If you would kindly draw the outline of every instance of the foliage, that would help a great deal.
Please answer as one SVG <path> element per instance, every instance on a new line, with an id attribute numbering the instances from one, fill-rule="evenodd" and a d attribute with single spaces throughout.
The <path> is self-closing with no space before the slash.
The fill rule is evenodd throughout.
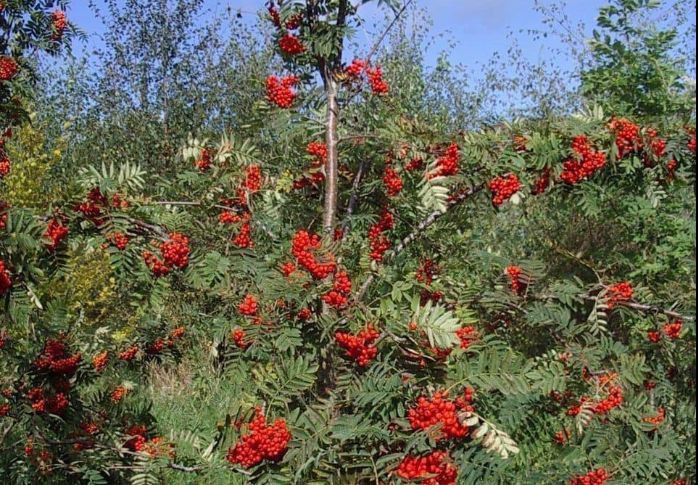
<path id="1" fill-rule="evenodd" d="M 439 483 L 565 483 L 600 468 L 610 473 L 612 483 L 662 483 L 695 477 L 695 114 L 642 76 L 615 77 L 601 66 L 583 77 L 594 105 L 572 116 L 555 114 L 462 129 L 465 110 L 447 105 L 463 98 L 446 68 L 428 81 L 419 63 L 400 62 L 400 53 L 420 57 L 401 37 L 382 55 L 379 44 L 359 63 L 346 58 L 346 43 L 360 23 L 360 9 L 343 0 L 269 2 L 261 16 L 263 33 L 248 36 L 239 25 L 226 49 L 236 64 L 198 85 L 197 77 L 219 61 L 204 60 L 203 32 L 187 25 L 202 8 L 198 1 L 108 3 L 111 36 L 102 59 L 115 63 L 115 72 L 35 96 L 38 124 L 15 122 L 6 147 L 13 169 L 2 183 L 0 213 L 0 467 L 11 482 L 343 484 L 428 482 L 440 473 Z M 603 9 L 599 27 L 624 34 L 609 43 L 639 70 L 653 58 L 658 75 L 679 75 L 667 45 L 628 25 L 613 8 Z M 272 93 L 265 91 L 267 76 L 297 75 Z M 381 2 L 400 22 L 404 3 Z M 74 99 L 82 89 L 97 97 L 93 107 Z M 638 45 L 649 52 L 637 65 L 628 53 Z M 651 5 L 623 0 L 627 13 Z M 72 110 L 66 140 L 57 135 Z M 214 97 L 235 92 L 229 107 Z M 23 2 L 6 2 L 4 16 Z M 192 34 L 179 44 L 173 31 Z M 119 30 L 132 17 L 133 30 Z"/>

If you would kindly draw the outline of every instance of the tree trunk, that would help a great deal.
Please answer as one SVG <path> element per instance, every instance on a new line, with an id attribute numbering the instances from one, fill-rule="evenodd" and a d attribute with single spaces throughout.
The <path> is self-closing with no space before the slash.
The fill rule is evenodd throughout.
<path id="1" fill-rule="evenodd" d="M 338 136 L 337 132 L 339 112 L 339 105 L 337 100 L 338 88 L 337 83 L 333 78 L 332 72 L 326 74 L 327 117 L 326 124 L 326 142 L 328 155 L 325 170 L 326 179 L 325 186 L 325 197 L 323 221 L 323 230 L 327 233 L 331 233 L 335 225 L 337 210 L 338 188 Z"/>

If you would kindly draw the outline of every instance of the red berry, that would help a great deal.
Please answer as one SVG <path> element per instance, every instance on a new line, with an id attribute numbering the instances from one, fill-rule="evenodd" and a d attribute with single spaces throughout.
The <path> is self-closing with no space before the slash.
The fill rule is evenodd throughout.
<path id="1" fill-rule="evenodd" d="M 510 278 L 510 287 L 513 293 L 520 296 L 522 295 L 525 289 L 526 285 L 522 278 L 523 274 L 523 270 L 518 266 L 510 266 L 506 268 L 506 272 Z"/>
<path id="2" fill-rule="evenodd" d="M 403 188 L 403 182 L 401 178 L 397 172 L 391 167 L 387 166 L 385 170 L 385 174 L 383 180 L 387 190 L 388 196 L 393 197 L 397 196 L 401 192 Z"/>
<path id="3" fill-rule="evenodd" d="M 242 315 L 249 316 L 256 316 L 258 308 L 258 301 L 254 295 L 248 294 L 245 298 L 242 303 L 239 304 L 238 309 Z"/>
<path id="4" fill-rule="evenodd" d="M 495 206 L 501 206 L 522 188 L 522 185 L 518 177 L 514 174 L 511 174 L 505 177 L 497 177 L 489 182 L 489 187 L 492 193 L 492 201 Z"/>
<path id="5" fill-rule="evenodd" d="M 308 271 L 314 279 L 321 280 L 326 278 L 336 270 L 336 264 L 333 255 L 328 255 L 326 261 L 319 261 L 316 257 L 316 252 L 321 250 L 321 242 L 319 236 L 303 231 L 298 231 L 295 235 L 292 242 L 292 255 L 296 258 L 298 265 Z"/>
<path id="6" fill-rule="evenodd" d="M 350 77 L 355 78 L 359 78 L 363 73 L 366 69 L 368 65 L 367 61 L 360 59 L 354 59 L 350 65 L 345 68 L 345 73 L 349 75 Z"/>
<path id="7" fill-rule="evenodd" d="M 380 334 L 370 323 L 364 330 L 355 335 L 345 332 L 335 332 L 335 339 L 338 345 L 346 350 L 346 356 L 355 361 L 361 367 L 366 367 L 377 355 L 377 348 L 372 344 L 379 338 Z"/>
<path id="8" fill-rule="evenodd" d="M 292 56 L 300 55 L 306 51 L 305 47 L 298 37 L 288 33 L 280 38 L 279 43 L 279 47 L 282 52 L 287 55 Z"/>
<path id="9" fill-rule="evenodd" d="M 632 285 L 628 282 L 622 282 L 613 285 L 608 288 L 608 302 L 607 304 L 609 309 L 613 309 L 615 307 L 620 303 L 625 302 L 632 300 L 634 292 Z"/>
<path id="10" fill-rule="evenodd" d="M 297 95 L 296 93 L 292 88 L 300 82 L 300 79 L 296 76 L 287 76 L 280 79 L 275 76 L 268 76 L 266 83 L 267 97 L 268 101 L 283 109 L 287 109 L 291 107 Z"/>
<path id="11" fill-rule="evenodd" d="M 628 120 L 623 118 L 612 120 L 609 124 L 609 128 L 616 136 L 616 144 L 618 151 L 618 158 L 621 159 L 632 153 L 640 151 L 643 147 L 642 137 L 640 135 L 640 127 Z"/>
<path id="12" fill-rule="evenodd" d="M 430 454 L 422 457 L 408 455 L 404 458 L 395 471 L 395 474 L 403 480 L 412 481 L 417 481 L 422 485 L 455 485 L 458 475 L 458 470 L 455 465 L 451 463 L 451 459 L 447 452 L 443 451 L 435 451 Z"/>
<path id="13" fill-rule="evenodd" d="M 430 179 L 440 177 L 453 176 L 457 174 L 459 169 L 459 159 L 460 157 L 459 146 L 454 143 L 447 148 L 445 152 L 437 161 L 435 170 L 426 176 Z"/>
<path id="14" fill-rule="evenodd" d="M 254 193 L 258 192 L 261 188 L 262 184 L 262 176 L 260 167 L 257 165 L 250 165 L 247 169 L 246 174 L 245 187 L 250 193 Z"/>
<path id="15" fill-rule="evenodd" d="M 15 77 L 19 70 L 19 66 L 15 59 L 11 57 L 7 56 L 0 56 L 0 81 L 9 81 Z"/>
<path id="16" fill-rule="evenodd" d="M 384 81 L 383 76 L 382 68 L 380 66 L 373 68 L 367 68 L 366 71 L 368 78 L 369 83 L 374 94 L 380 95 L 380 96 L 388 94 L 390 89 L 387 83 Z"/>
<path id="17" fill-rule="evenodd" d="M 212 160 L 213 154 L 211 150 L 207 148 L 202 148 L 200 152 L 199 156 L 194 163 L 196 168 L 197 168 L 202 172 L 208 171 L 212 165 Z"/>
<path id="18" fill-rule="evenodd" d="M 292 436 L 284 419 L 276 419 L 272 425 L 267 425 L 265 415 L 258 407 L 254 418 L 249 424 L 249 432 L 243 435 L 235 446 L 229 449 L 226 458 L 231 464 L 238 464 L 245 468 L 250 468 L 266 460 L 273 462 L 279 462 L 285 454 Z"/>
<path id="19" fill-rule="evenodd" d="M 99 373 L 105 368 L 108 362 L 109 356 L 107 351 L 102 351 L 94 357 L 92 361 L 94 370 Z"/>
<path id="20" fill-rule="evenodd" d="M 677 320 L 677 321 L 664 325 L 663 330 L 667 337 L 671 339 L 671 340 L 675 340 L 679 338 L 683 327 L 683 322 Z"/>
<path id="21" fill-rule="evenodd" d="M 62 38 L 67 25 L 66 12 L 58 10 L 51 13 L 52 25 L 53 32 L 52 33 L 52 40 L 57 41 Z"/>
<path id="22" fill-rule="evenodd" d="M 439 440 L 446 439 L 463 438 L 468 434 L 469 430 L 468 426 L 462 424 L 457 415 L 458 407 L 454 401 L 448 400 L 448 391 L 438 391 L 431 398 L 421 397 L 415 406 L 408 410 L 408 419 L 413 430 L 427 430 L 438 426 L 438 431 L 436 431 L 436 435 Z"/>
<path id="23" fill-rule="evenodd" d="M 569 481 L 569 485 L 604 485 L 610 478 L 610 476 L 603 467 L 581 476 L 578 476 Z"/>
<path id="24" fill-rule="evenodd" d="M 48 246 L 48 250 L 51 252 L 55 251 L 58 246 L 67 236 L 69 232 L 68 228 L 62 225 L 59 221 L 55 219 L 50 219 L 45 234 L 45 236 L 52 241 Z"/>
<path id="25" fill-rule="evenodd" d="M 12 286 L 12 281 L 11 274 L 7 268 L 4 260 L 0 259 L 0 296 L 6 293 Z"/>

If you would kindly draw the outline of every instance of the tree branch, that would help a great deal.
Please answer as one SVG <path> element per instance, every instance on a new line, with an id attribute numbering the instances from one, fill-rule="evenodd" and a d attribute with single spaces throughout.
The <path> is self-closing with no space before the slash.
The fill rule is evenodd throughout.
<path id="1" fill-rule="evenodd" d="M 453 208 L 460 204 L 472 196 L 477 194 L 484 188 L 483 184 L 463 191 L 452 198 L 445 212 L 435 211 L 425 218 L 420 223 L 412 232 L 403 239 L 389 255 L 389 259 L 393 260 L 399 256 L 406 248 L 426 231 L 431 226 L 445 215 Z M 356 302 L 360 301 L 363 297 L 368 289 L 375 279 L 375 274 L 371 274 L 363 284 L 354 298 Z"/>
<path id="2" fill-rule="evenodd" d="M 366 59 L 367 63 L 376 54 L 380 46 L 387 36 L 390 31 L 396 24 L 399 19 L 406 10 L 413 2 L 415 0 L 407 0 L 407 1 L 398 13 L 397 13 L 392 21 L 381 35 L 374 44 Z"/>

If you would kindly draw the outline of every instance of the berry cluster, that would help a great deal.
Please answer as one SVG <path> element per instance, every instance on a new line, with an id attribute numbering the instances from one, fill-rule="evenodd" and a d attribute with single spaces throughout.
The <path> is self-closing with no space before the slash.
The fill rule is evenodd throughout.
<path id="1" fill-rule="evenodd" d="M 8 217 L 8 211 L 9 207 L 7 203 L 4 201 L 0 200 L 0 231 L 4 230 L 5 229 Z"/>
<path id="2" fill-rule="evenodd" d="M 233 238 L 232 243 L 239 248 L 243 249 L 247 249 L 253 247 L 254 243 L 251 236 L 251 225 L 248 221 L 242 224 L 239 232 L 235 238 Z"/>
<path id="3" fill-rule="evenodd" d="M 250 468 L 265 460 L 276 462 L 282 459 L 288 448 L 288 444 L 292 437 L 284 419 L 279 418 L 271 425 L 267 425 L 264 413 L 258 407 L 255 418 L 249 424 L 249 433 L 242 436 L 239 442 L 233 447 L 228 450 L 226 459 L 232 464 L 239 464 L 245 468 Z"/>
<path id="4" fill-rule="evenodd" d="M 285 28 L 289 30 L 294 30 L 300 27 L 303 17 L 301 14 L 297 13 L 289 17 L 284 24 Z M 268 11 L 270 19 L 277 28 L 281 28 L 282 24 L 281 23 L 280 12 L 274 5 L 271 1 L 268 7 Z"/>
<path id="5" fill-rule="evenodd" d="M 447 391 L 437 392 L 429 400 L 425 397 L 420 397 L 415 407 L 411 408 L 408 412 L 408 419 L 413 430 L 427 430 L 437 426 L 436 437 L 438 440 L 445 439 L 464 438 L 468 433 L 469 427 L 462 424 L 458 416 L 458 407 L 456 402 L 449 400 Z"/>
<path id="6" fill-rule="evenodd" d="M 687 146 L 688 149 L 695 154 L 696 152 L 696 137 L 694 134 L 690 139 Z"/>
<path id="7" fill-rule="evenodd" d="M 147 438 L 147 428 L 142 425 L 135 425 L 128 428 L 125 433 L 130 437 L 123 446 L 133 452 L 138 453 L 143 453 L 152 457 L 165 453 L 172 458 L 174 455 L 172 443 L 166 443 L 163 437 L 159 437 Z"/>
<path id="8" fill-rule="evenodd" d="M 279 39 L 279 47 L 282 52 L 283 53 L 290 56 L 294 56 L 299 55 L 305 52 L 306 48 L 299 38 L 294 35 L 290 33 L 287 33 Z"/>
<path id="9" fill-rule="evenodd" d="M 142 254 L 146 266 L 150 269 L 154 276 L 159 277 L 167 275 L 172 269 L 164 263 L 156 256 L 152 252 L 145 250 Z"/>
<path id="10" fill-rule="evenodd" d="M 350 65 L 345 68 L 345 73 L 352 78 L 357 78 L 361 77 L 361 76 L 368 66 L 368 62 L 366 60 L 358 59 L 354 59 Z"/>
<path id="11" fill-rule="evenodd" d="M 52 40 L 57 41 L 62 38 L 64 33 L 67 26 L 67 20 L 65 12 L 60 10 L 58 10 L 51 13 L 52 27 L 53 32 L 52 35 Z"/>
<path id="12" fill-rule="evenodd" d="M 667 141 L 664 139 L 659 137 L 658 131 L 653 128 L 649 128 L 646 133 L 649 139 L 649 143 L 652 153 L 655 157 L 660 158 L 664 157 L 666 153 Z"/>
<path id="13" fill-rule="evenodd" d="M 267 100 L 272 103 L 283 109 L 287 109 L 291 107 L 297 96 L 297 94 L 292 88 L 300 82 L 300 78 L 294 75 L 286 76 L 281 79 L 272 75 L 267 78 L 266 84 Z"/>
<path id="14" fill-rule="evenodd" d="M 6 176 L 10 173 L 11 169 L 11 162 L 4 149 L 6 141 L 12 136 L 12 132 L 11 128 L 5 131 L 0 137 L 0 180 Z M 4 227 L 3 219 L 6 220 L 7 216 L 5 214 L 0 217 L 0 230 Z M 0 200 L 0 212 L 7 207 L 6 203 Z M 1 64 L 2 59 L 0 56 L 0 62 Z M 2 68 L 0 63 L 0 69 Z"/>
<path id="15" fill-rule="evenodd" d="M 667 178 L 670 182 L 674 179 L 676 170 L 678 169 L 678 164 L 677 160 L 673 159 L 672 159 L 667 162 L 666 168 L 667 170 Z"/>
<path id="16" fill-rule="evenodd" d="M 598 469 L 590 472 L 585 475 L 576 477 L 571 480 L 568 485 L 604 485 L 610 478 L 610 476 L 606 470 L 602 468 Z"/>
<path id="17" fill-rule="evenodd" d="M 424 161 L 422 158 L 416 157 L 409 161 L 405 166 L 405 171 L 410 172 L 422 169 L 424 166 Z"/>
<path id="18" fill-rule="evenodd" d="M 528 140 L 525 136 L 521 135 L 515 135 L 513 139 L 514 147 L 516 151 L 520 153 L 528 151 L 527 144 L 528 146 Z"/>
<path id="19" fill-rule="evenodd" d="M 11 169 L 11 163 L 9 159 L 6 155 L 1 149 L 0 151 L 0 179 L 4 178 L 6 176 L 10 173 Z"/>
<path id="20" fill-rule="evenodd" d="M 607 414 L 613 409 L 622 405 L 623 401 L 623 394 L 621 386 L 610 386 L 608 396 L 604 399 L 596 404 L 593 408 L 594 413 L 601 415 Z"/>
<path id="21" fill-rule="evenodd" d="M 306 152 L 314 158 L 308 170 L 310 176 L 305 176 L 294 181 L 294 189 L 299 190 L 309 186 L 317 186 L 323 183 L 325 179 L 325 176 L 322 170 L 326 164 L 328 156 L 328 151 L 327 147 L 324 143 L 312 142 L 307 145 Z"/>
<path id="22" fill-rule="evenodd" d="M 7 56 L 0 56 L 0 81 L 8 81 L 14 78 L 19 70 L 19 66 L 15 59 L 11 57 Z"/>
<path id="23" fill-rule="evenodd" d="M 109 355 L 108 351 L 102 351 L 93 357 L 92 362 L 95 372 L 99 373 L 105 369 L 108 363 L 109 359 Z"/>
<path id="24" fill-rule="evenodd" d="M 114 390 L 110 395 L 110 399 L 115 403 L 119 402 L 129 393 L 129 389 L 124 386 L 117 386 Z"/>
<path id="25" fill-rule="evenodd" d="M 127 200 L 123 199 L 121 195 L 117 193 L 112 194 L 111 207 L 118 209 L 126 209 L 129 207 L 129 203 Z"/>
<path id="26" fill-rule="evenodd" d="M 291 262 L 287 262 L 282 265 L 280 269 L 282 273 L 285 277 L 289 277 L 295 273 L 297 269 L 296 265 Z"/>
<path id="27" fill-rule="evenodd" d="M 137 356 L 140 350 L 139 345 L 133 344 L 127 348 L 123 351 L 119 353 L 118 358 L 123 361 L 128 362 L 133 361 Z"/>
<path id="28" fill-rule="evenodd" d="M 244 299 L 238 306 L 238 309 L 242 315 L 249 316 L 256 316 L 258 308 L 258 300 L 254 295 L 248 294 Z"/>
<path id="29" fill-rule="evenodd" d="M 663 325 L 663 330 L 667 337 L 673 340 L 680 338 L 681 330 L 682 332 L 683 322 L 679 321 L 674 321 L 674 322 Z"/>
<path id="30" fill-rule="evenodd" d="M 402 179 L 395 169 L 390 166 L 386 166 L 383 181 L 386 187 L 387 191 L 389 197 L 395 197 L 402 191 L 403 187 L 403 181 Z"/>
<path id="31" fill-rule="evenodd" d="M 262 184 L 261 175 L 261 168 L 257 165 L 251 165 L 247 168 L 246 172 L 245 187 L 249 193 L 254 193 L 258 192 L 261 188 Z"/>
<path id="32" fill-rule="evenodd" d="M 570 438 L 570 431 L 567 429 L 556 432 L 553 438 L 554 442 L 561 446 L 565 446 L 569 440 Z"/>
<path id="33" fill-rule="evenodd" d="M 328 293 L 322 297 L 323 301 L 328 305 L 338 309 L 344 307 L 348 304 L 349 298 L 352 288 L 352 284 L 348 274 L 344 271 L 335 273 L 333 289 Z"/>
<path id="34" fill-rule="evenodd" d="M 189 263 L 190 249 L 188 237 L 180 233 L 174 232 L 169 235 L 169 240 L 160 243 L 159 247 L 163 260 L 158 259 L 152 252 L 146 250 L 142 253 L 145 263 L 156 277 L 165 276 L 174 268 L 185 269 Z"/>
<path id="35" fill-rule="evenodd" d="M 510 287 L 512 292 L 517 295 L 521 296 L 525 290 L 526 286 L 522 278 L 523 274 L 523 270 L 518 266 L 513 265 L 506 268 L 506 273 L 510 279 Z"/>
<path id="36" fill-rule="evenodd" d="M 231 337 L 235 345 L 240 349 L 244 350 L 251 345 L 246 339 L 246 332 L 241 328 L 237 328 L 231 333 Z"/>
<path id="37" fill-rule="evenodd" d="M 203 172 L 207 171 L 211 168 L 213 155 L 212 151 L 208 148 L 202 148 L 200 151 L 199 156 L 194 162 L 195 167 L 200 171 Z"/>
<path id="38" fill-rule="evenodd" d="M 606 153 L 594 150 L 590 142 L 587 137 L 583 135 L 579 135 L 573 139 L 572 146 L 573 150 L 579 157 L 565 161 L 563 165 L 564 169 L 560 176 L 561 180 L 570 185 L 574 185 L 588 178 L 601 169 L 607 164 Z"/>
<path id="39" fill-rule="evenodd" d="M 643 147 L 643 142 L 640 131 L 640 127 L 636 124 L 624 118 L 619 118 L 611 121 L 608 126 L 611 131 L 616 135 L 616 145 L 618 152 L 618 158 L 623 159 L 628 155 L 640 151 Z"/>
<path id="40" fill-rule="evenodd" d="M 407 455 L 399 465 L 395 472 L 398 477 L 405 480 L 418 481 L 422 485 L 455 485 L 458 474 L 458 470 L 451 462 L 449 454 L 444 451 L 435 451 L 430 454 L 422 457 Z"/>
<path id="41" fill-rule="evenodd" d="M 648 331 L 647 334 L 647 338 L 650 343 L 654 343 L 655 344 L 660 342 L 662 337 L 661 333 L 657 331 Z"/>
<path id="42" fill-rule="evenodd" d="M 592 412 L 598 415 L 603 415 L 607 414 L 612 410 L 622 405 L 623 401 L 623 394 L 622 390 L 619 386 L 611 385 L 608 389 L 608 396 L 603 400 L 593 403 L 589 397 L 582 397 L 578 405 L 573 406 L 567 410 L 567 416 L 577 416 L 585 405 L 590 408 Z"/>
<path id="43" fill-rule="evenodd" d="M 327 262 L 321 262 L 316 259 L 314 252 L 321 249 L 321 241 L 318 235 L 308 233 L 307 231 L 298 231 L 294 236 L 292 243 L 292 253 L 300 266 L 306 270 L 316 279 L 321 280 L 326 278 L 336 270 L 336 264 L 332 255 Z"/>
<path id="44" fill-rule="evenodd" d="M 80 352 L 69 356 L 66 350 L 66 346 L 64 342 L 54 339 L 48 339 L 40 356 L 34 362 L 34 366 L 38 371 L 45 372 L 55 375 L 69 377 L 75 374 L 82 359 Z"/>
<path id="45" fill-rule="evenodd" d="M 61 415 L 66 411 L 69 406 L 69 402 L 68 398 L 64 392 L 58 392 L 52 395 L 47 395 L 45 390 L 40 387 L 32 388 L 27 394 L 27 398 L 32 402 L 31 406 L 34 412 L 41 414 L 47 412 L 56 415 Z"/>
<path id="46" fill-rule="evenodd" d="M 6 264 L 4 260 L 0 259 L 0 296 L 6 293 L 12 286 L 12 281 L 11 276 L 9 271 L 6 267 Z"/>
<path id="47" fill-rule="evenodd" d="M 439 272 L 439 267 L 432 259 L 428 258 L 421 262 L 416 274 L 416 280 L 420 283 L 424 284 L 428 286 L 432 284 L 434 278 Z"/>
<path id="48" fill-rule="evenodd" d="M 546 192 L 546 190 L 550 187 L 551 179 L 551 171 L 550 167 L 546 167 L 543 171 L 539 177 L 535 182 L 532 191 L 532 195 L 540 195 Z"/>
<path id="49" fill-rule="evenodd" d="M 220 224 L 235 224 L 240 222 L 244 218 L 236 213 L 232 211 L 228 210 L 224 210 L 219 214 L 218 218 Z"/>
<path id="50" fill-rule="evenodd" d="M 186 236 L 180 233 L 174 232 L 169 235 L 169 239 L 161 243 L 160 248 L 161 253 L 164 259 L 165 264 L 169 266 L 173 266 L 180 269 L 184 269 L 188 266 L 190 253 L 189 240 Z"/>
<path id="51" fill-rule="evenodd" d="M 108 207 L 108 202 L 106 198 L 98 187 L 91 189 L 87 196 L 87 200 L 77 205 L 75 209 L 78 212 L 82 213 L 84 217 L 92 222 L 97 226 L 99 226 L 104 222 L 102 210 L 103 208 Z"/>
<path id="52" fill-rule="evenodd" d="M 653 416 L 644 417 L 642 421 L 653 425 L 657 427 L 665 421 L 666 417 L 666 413 L 665 408 L 661 407 L 657 409 L 657 414 Z"/>
<path id="53" fill-rule="evenodd" d="M 46 233 L 45 231 L 45 236 L 52 241 L 48 246 L 47 249 L 51 252 L 55 251 L 60 244 L 67 236 L 69 232 L 68 228 L 62 225 L 61 222 L 56 219 L 51 219 L 48 223 Z"/>
<path id="54" fill-rule="evenodd" d="M 458 144 L 452 143 L 446 150 L 444 154 L 436 160 L 436 167 L 434 171 L 427 175 L 429 179 L 431 179 L 443 176 L 452 176 L 457 174 L 459 169 L 459 160 L 460 154 Z"/>
<path id="55" fill-rule="evenodd" d="M 627 302 L 632 300 L 634 294 L 634 290 L 632 286 L 629 282 L 621 282 L 608 287 L 608 300 L 607 304 L 609 309 L 613 309 L 620 303 Z"/>
<path id="56" fill-rule="evenodd" d="M 373 93 L 379 95 L 384 95 L 388 94 L 390 89 L 388 83 L 383 79 L 383 75 L 382 68 L 379 66 L 372 68 L 366 68 L 366 72 L 368 79 L 370 85 Z"/>
<path id="57" fill-rule="evenodd" d="M 297 313 L 297 318 L 300 320 L 305 321 L 309 320 L 312 316 L 312 310 L 306 306 Z"/>
<path id="58" fill-rule="evenodd" d="M 377 355 L 377 348 L 372 344 L 379 338 L 380 334 L 370 323 L 364 330 L 360 331 L 357 335 L 353 335 L 347 332 L 336 332 L 335 337 L 338 345 L 346 350 L 346 356 L 355 361 L 361 367 L 366 367 Z"/>
<path id="59" fill-rule="evenodd" d="M 489 187 L 492 193 L 492 201 L 495 206 L 501 206 L 522 188 L 522 185 L 518 177 L 514 174 L 502 177 L 497 177 L 489 182 Z"/>
<path id="60" fill-rule="evenodd" d="M 392 246 L 390 241 L 384 234 L 384 233 L 394 228 L 394 215 L 386 208 L 383 212 L 380 220 L 369 229 L 368 236 L 371 251 L 370 256 L 372 260 L 381 263 L 383 260 L 384 255 Z"/>
<path id="61" fill-rule="evenodd" d="M 472 326 L 467 326 L 461 328 L 456 331 L 456 335 L 460 341 L 460 349 L 466 350 L 474 343 L 479 340 L 480 336 L 479 332 Z"/>
<path id="62" fill-rule="evenodd" d="M 109 235 L 108 238 L 109 242 L 115 246 L 118 250 L 122 251 L 126 249 L 129 242 L 129 237 L 125 234 L 120 232 L 116 232 Z"/>

